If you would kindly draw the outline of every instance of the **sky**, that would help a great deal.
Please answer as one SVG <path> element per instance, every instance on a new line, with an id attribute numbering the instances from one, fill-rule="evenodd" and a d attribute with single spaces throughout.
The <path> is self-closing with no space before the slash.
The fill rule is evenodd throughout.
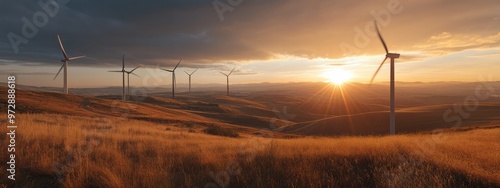
<path id="1" fill-rule="evenodd" d="M 390 51 L 401 54 L 401 58 L 396 60 L 396 77 L 397 81 L 412 82 L 461 81 L 472 82 L 487 76 L 500 80 L 497 73 L 500 68 L 500 4 L 497 0 L 310 0 L 306 1 L 292 0 L 163 0 L 138 1 L 127 0 L 116 1 L 76 0 L 2 0 L 0 4 L 0 56 L 0 75 L 6 80 L 6 75 L 17 75 L 19 83 L 40 86 L 62 86 L 62 73 L 54 80 L 55 75 L 61 66 L 62 55 L 56 38 L 59 34 L 69 56 L 87 56 L 69 63 L 69 87 L 93 87 L 120 86 L 121 74 L 106 71 L 121 69 L 122 54 L 125 54 L 126 70 L 141 66 L 135 73 L 141 77 L 131 77 L 131 86 L 167 85 L 171 83 L 171 74 L 157 68 L 171 69 L 183 58 L 176 75 L 179 84 L 187 83 L 188 76 L 183 72 L 199 69 L 193 76 L 193 83 L 200 84 L 219 83 L 224 84 L 226 79 L 219 71 L 227 73 L 235 67 L 230 83 L 291 82 L 307 82 L 328 81 L 327 73 L 349 73 L 351 82 L 367 83 L 384 58 L 385 52 L 374 30 L 374 20 L 376 20 Z M 376 78 L 375 82 L 387 82 L 389 78 L 389 67 L 387 63 Z"/>

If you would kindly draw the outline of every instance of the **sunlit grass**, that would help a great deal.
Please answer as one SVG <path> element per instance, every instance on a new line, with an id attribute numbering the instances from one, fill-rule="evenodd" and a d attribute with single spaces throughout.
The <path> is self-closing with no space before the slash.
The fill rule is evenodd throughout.
<path id="1" fill-rule="evenodd" d="M 243 135 L 239 138 L 220 137 L 206 134 L 201 130 L 189 131 L 188 128 L 115 118 L 93 118 L 59 115 L 37 114 L 39 115 L 19 115 L 18 121 L 17 153 L 19 162 L 17 183 L 24 187 L 44 184 L 53 187 L 61 186 L 68 187 L 158 187 L 202 187 L 210 183 L 218 184 L 210 174 L 228 173 L 231 165 L 236 166 L 239 173 L 229 176 L 229 180 L 217 182 L 232 187 L 353 187 L 373 186 L 380 187 L 394 186 L 399 187 L 452 187 L 488 185 L 487 181 L 500 183 L 500 129 L 480 129 L 466 132 L 446 133 L 437 140 L 431 135 L 406 135 L 382 137 L 305 138 L 295 139 L 272 139 Z M 8 142 L 5 134 L 0 134 L 3 152 Z M 54 164 L 64 164 L 66 173 L 61 173 L 60 168 L 54 168 Z M 422 147 L 429 141 L 433 141 L 434 147 Z M 1 154 L 0 159 L 5 165 L 7 155 Z M 5 178 L 8 172 L 2 171 L 0 175 Z M 1 126 L 0 131 L 5 132 L 5 126 Z M 62 178 L 58 182 L 58 174 Z"/>

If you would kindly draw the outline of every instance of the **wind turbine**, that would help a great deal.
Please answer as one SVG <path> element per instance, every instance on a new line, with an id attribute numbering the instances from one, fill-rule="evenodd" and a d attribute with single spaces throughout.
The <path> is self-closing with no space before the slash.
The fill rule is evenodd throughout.
<path id="1" fill-rule="evenodd" d="M 58 41 L 60 45 L 61 50 L 64 57 L 61 61 L 63 64 L 56 75 L 53 80 L 55 80 L 63 68 L 64 68 L 64 82 L 63 89 L 65 94 L 68 94 L 68 62 L 74 60 L 79 59 L 85 57 L 85 56 L 72 57 L 68 57 L 61 40 L 59 36 L 60 35 L 57 35 Z"/>
<path id="2" fill-rule="evenodd" d="M 175 71 L 177 67 L 178 67 L 182 60 L 182 58 L 175 67 L 175 68 L 171 70 L 165 69 L 160 69 L 168 72 L 171 72 L 172 74 L 172 99 L 175 99 L 175 92 L 176 82 Z"/>
<path id="3" fill-rule="evenodd" d="M 133 73 L 134 71 L 140 67 L 141 66 L 138 66 L 130 71 L 125 71 L 125 73 L 127 73 L 127 96 L 125 97 L 129 98 L 130 96 L 130 74 L 132 74 L 138 77 L 140 77 L 137 74 Z"/>
<path id="4" fill-rule="evenodd" d="M 377 33 L 380 40 L 386 52 L 386 56 L 374 74 L 370 82 L 370 86 L 372 84 L 374 79 L 387 59 L 389 58 L 391 59 L 390 70 L 390 134 L 395 134 L 395 59 L 400 57 L 400 54 L 396 53 L 390 53 L 386 44 L 381 34 L 380 33 L 377 22 L 374 22 Z"/>
<path id="5" fill-rule="evenodd" d="M 122 84 L 123 82 L 122 89 L 122 100 L 124 101 L 126 100 L 125 93 L 125 74 L 126 72 L 124 68 L 125 67 L 124 58 L 125 55 L 123 55 L 122 62 L 122 70 L 118 71 L 107 71 L 110 72 L 121 72 L 122 74 L 122 79 L 123 77 Z"/>
<path id="6" fill-rule="evenodd" d="M 235 69 L 236 68 L 235 66 L 229 74 L 226 74 L 220 71 L 220 73 L 227 77 L 227 96 L 229 96 L 229 77 Z"/>
<path id="7" fill-rule="evenodd" d="M 189 77 L 189 94 L 191 91 L 191 76 L 199 69 L 195 69 L 197 70 L 194 70 L 191 74 L 185 71 L 184 71 Z"/>

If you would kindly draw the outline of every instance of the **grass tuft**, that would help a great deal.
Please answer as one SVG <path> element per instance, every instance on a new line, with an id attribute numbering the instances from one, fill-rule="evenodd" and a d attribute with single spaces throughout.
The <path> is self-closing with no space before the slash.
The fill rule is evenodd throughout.
<path id="1" fill-rule="evenodd" d="M 211 135 L 214 135 L 228 137 L 232 137 L 234 138 L 239 137 L 239 134 L 234 130 L 230 128 L 225 128 L 213 125 L 211 126 L 210 126 L 203 131 L 204 132 Z"/>

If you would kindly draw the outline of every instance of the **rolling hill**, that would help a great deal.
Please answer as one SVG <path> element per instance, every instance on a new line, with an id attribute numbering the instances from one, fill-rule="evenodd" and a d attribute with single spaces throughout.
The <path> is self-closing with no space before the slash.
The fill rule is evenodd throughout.
<path id="1" fill-rule="evenodd" d="M 388 133 L 389 116 L 387 107 L 384 100 L 372 102 L 370 97 L 366 97 L 356 90 L 344 92 L 343 96 L 338 92 L 333 94 L 329 91 L 316 93 L 315 97 L 306 97 L 302 95 L 289 95 L 285 93 L 261 92 L 247 96 L 233 97 L 210 94 L 179 94 L 178 100 L 155 96 L 132 96 L 133 101 L 125 102 L 119 100 L 120 96 L 113 95 L 99 96 L 64 95 L 59 93 L 39 91 L 29 91 L 18 89 L 17 110 L 21 113 L 51 113 L 95 117 L 117 117 L 164 123 L 175 122 L 182 126 L 188 126 L 201 128 L 213 125 L 232 128 L 246 134 L 251 134 L 277 128 L 276 126 L 285 128 L 277 135 L 303 135 L 326 136 L 353 135 L 383 135 Z M 456 122 L 460 119 L 460 127 L 489 125 L 500 122 L 500 102 L 480 102 L 474 111 L 468 112 L 463 106 L 461 112 L 456 109 L 457 104 L 448 104 L 413 106 L 408 107 L 398 106 L 396 122 L 398 133 L 410 133 L 430 131 L 437 129 L 452 128 Z M 0 87 L 0 92 L 6 92 L 6 87 Z M 446 120 L 443 115 L 450 110 Z M 401 100 L 407 100 L 403 96 Z"/>
<path id="2" fill-rule="evenodd" d="M 218 100 L 219 104 L 193 100 L 175 100 L 158 97 L 144 97 L 137 101 L 127 102 L 120 101 L 118 96 L 107 96 L 95 97 L 75 95 L 74 94 L 66 95 L 54 92 L 34 91 L 29 91 L 18 89 L 16 94 L 16 112 L 20 114 L 61 114 L 77 116 L 94 117 L 114 117 L 139 120 L 160 123 L 176 123 L 180 126 L 186 126 L 194 128 L 205 128 L 211 126 L 218 126 L 234 129 L 244 134 L 252 134 L 256 132 L 263 132 L 262 128 L 268 128 L 269 122 L 274 112 L 265 109 L 261 106 L 257 106 L 253 107 L 251 102 L 240 99 L 228 97 Z M 6 101 L 3 101 L 0 105 L 2 109 L 6 109 Z M 5 94 L 7 89 L 4 87 L 0 87 L 0 92 Z M 276 135 L 279 136 L 284 134 L 277 133 Z"/>
<path id="3" fill-rule="evenodd" d="M 136 98 L 131 102 L 121 102 L 118 96 L 107 95 L 95 97 L 36 91 L 28 91 L 20 89 L 17 93 L 17 121 L 19 137 L 16 138 L 17 149 L 16 156 L 23 160 L 18 165 L 18 181 L 6 184 L 0 183 L 0 187 L 147 187 L 161 185 L 165 187 L 199 187 L 210 186 L 245 187 L 350 187 L 498 187 L 500 183 L 500 164 L 497 159 L 500 155 L 498 114 L 499 104 L 494 102 L 479 103 L 476 110 L 470 112 L 470 117 L 464 118 L 461 128 L 438 132 L 429 132 L 438 128 L 446 128 L 452 126 L 443 120 L 443 113 L 449 109 L 456 109 L 451 105 L 432 105 L 400 108 L 397 118 L 399 135 L 383 136 L 388 130 L 388 111 L 361 112 L 356 114 L 334 115 L 320 113 L 295 106 L 320 103 L 308 103 L 300 96 L 286 97 L 275 94 L 267 97 L 264 92 L 257 96 L 233 97 L 200 94 L 192 96 L 183 95 L 177 100 L 154 96 Z M 275 101 L 286 100 L 295 116 L 303 116 L 307 119 L 324 116 L 315 120 L 300 121 L 300 118 L 280 118 L 272 108 Z M 275 120 L 280 120 L 286 126 L 281 133 L 262 130 Z M 6 134 L 0 134 L 3 151 L 10 140 Z M 0 155 L 0 162 L 7 163 L 7 155 Z M 339 137 L 314 137 L 306 135 L 327 136 L 343 136 Z M 0 106 L 4 110 L 6 102 L 2 99 Z M 6 117 L 0 117 L 0 123 L 6 123 Z M 0 132 L 6 132 L 6 126 L 0 126 Z M 8 172 L 3 170 L 0 174 L 5 178 Z M 6 87 L 0 87 L 0 93 L 5 93 Z M 211 134 L 208 130 L 214 131 L 218 134 Z"/>

